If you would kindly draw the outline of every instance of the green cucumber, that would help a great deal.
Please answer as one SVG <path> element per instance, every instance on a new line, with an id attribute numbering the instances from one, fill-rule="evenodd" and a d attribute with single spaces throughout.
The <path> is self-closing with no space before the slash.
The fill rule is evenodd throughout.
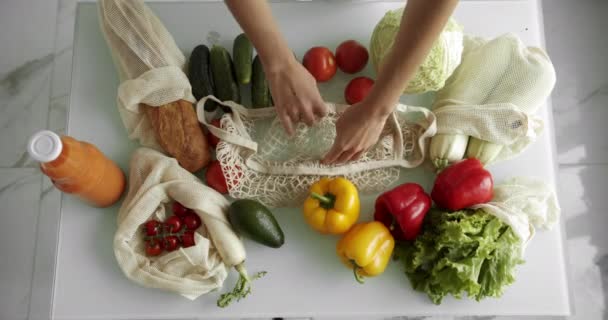
<path id="1" fill-rule="evenodd" d="M 197 101 L 204 97 L 210 95 L 214 95 L 214 85 L 210 67 L 210 52 L 207 46 L 203 45 L 199 45 L 192 50 L 189 61 L 188 68 L 188 77 L 192 88 L 192 92 Z M 211 100 L 207 100 L 204 107 L 205 111 L 214 112 L 217 108 L 217 103 Z"/>
<path id="2" fill-rule="evenodd" d="M 253 240 L 261 244 L 274 248 L 279 248 L 285 243 L 284 234 L 277 221 L 270 210 L 258 201 L 247 199 L 240 199 L 231 204 L 228 211 L 228 217 L 231 224 L 236 232 Z"/>
<path id="3" fill-rule="evenodd" d="M 237 82 L 241 84 L 247 84 L 251 81 L 252 69 L 252 65 L 253 45 L 244 33 L 242 33 L 235 38 L 233 45 L 233 54 L 234 64 Z"/>
<path id="4" fill-rule="evenodd" d="M 213 81 L 215 85 L 215 91 L 217 98 L 223 101 L 232 101 L 236 103 L 241 103 L 240 91 L 239 87 L 235 79 L 234 68 L 229 52 L 225 48 L 216 45 L 212 47 L 210 54 L 210 58 Z"/>
<path id="5" fill-rule="evenodd" d="M 262 65 L 261 61 L 257 55 L 256 56 L 253 62 L 253 70 L 251 91 L 252 103 L 253 108 L 263 108 L 272 106 L 272 99 L 268 83 Z"/>

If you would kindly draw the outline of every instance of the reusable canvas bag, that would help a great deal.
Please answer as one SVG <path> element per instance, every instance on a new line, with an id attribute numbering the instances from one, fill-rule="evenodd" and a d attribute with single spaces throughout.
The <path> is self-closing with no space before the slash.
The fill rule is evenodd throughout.
<path id="1" fill-rule="evenodd" d="M 522 240 L 522 257 L 527 244 L 533 239 L 537 229 L 550 229 L 559 222 L 561 211 L 554 191 L 549 185 L 542 181 L 531 177 L 514 177 L 494 186 L 494 195 L 490 202 L 473 206 L 472 209 L 482 209 L 486 212 L 495 216 L 502 221 L 510 226 L 514 232 Z"/>
<path id="2" fill-rule="evenodd" d="M 175 43 L 174 39 L 154 13 L 140 0 L 100 0 L 98 3 L 100 26 L 103 34 L 109 47 L 120 78 L 121 83 L 118 89 L 118 108 L 121 118 L 130 138 L 138 140 L 142 146 L 150 147 L 162 151 L 155 137 L 155 132 L 140 105 L 144 104 L 154 107 L 158 107 L 179 100 L 185 100 L 193 103 L 197 102 L 191 92 L 191 86 L 187 77 L 183 70 L 185 65 L 186 59 Z"/>
<path id="3" fill-rule="evenodd" d="M 555 84 L 555 71 L 547 54 L 540 48 L 525 46 L 515 34 L 507 34 L 491 40 L 469 36 L 465 36 L 462 62 L 448 80 L 442 89 L 438 91 L 432 109 L 437 118 L 437 134 L 460 134 L 495 143 L 504 146 L 494 161 L 499 161 L 511 158 L 520 153 L 537 138 L 543 129 L 543 121 L 534 114 L 548 97 Z"/>
<path id="4" fill-rule="evenodd" d="M 233 231 L 225 214 L 230 204 L 225 197 L 203 184 L 193 175 L 181 167 L 176 160 L 149 148 L 140 148 L 133 153 L 130 163 L 129 190 L 118 212 L 117 227 L 114 238 L 114 251 L 117 262 L 126 277 L 142 286 L 163 289 L 175 292 L 191 299 L 221 287 L 227 276 L 227 269 L 245 259 L 245 249 L 240 239 Z M 150 257 L 145 254 L 144 236 L 141 226 L 148 220 L 155 219 L 162 221 L 171 214 L 165 207 L 173 201 L 177 201 L 200 216 L 202 223 L 195 233 L 195 246 L 183 248 L 154 257 Z"/>

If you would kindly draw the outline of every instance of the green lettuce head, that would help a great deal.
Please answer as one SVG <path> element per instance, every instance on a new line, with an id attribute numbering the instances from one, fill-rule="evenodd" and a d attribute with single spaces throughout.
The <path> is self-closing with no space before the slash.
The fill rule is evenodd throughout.
<path id="1" fill-rule="evenodd" d="M 410 94 L 427 92 L 428 91 L 436 91 L 442 88 L 445 82 L 460 63 L 463 46 L 463 38 L 462 27 L 452 19 L 450 19 L 440 36 L 435 42 L 433 46 L 425 60 L 419 68 L 417 72 L 404 89 L 404 93 Z M 395 37 L 399 29 L 404 8 L 388 11 L 376 26 L 371 37 L 370 48 L 371 60 L 377 72 L 384 58 L 390 51 L 393 45 Z"/>
<path id="2" fill-rule="evenodd" d="M 444 212 L 433 208 L 425 218 L 423 229 L 414 242 L 400 243 L 395 249 L 396 257 L 400 259 L 405 268 L 405 272 L 415 290 L 425 292 L 434 304 L 440 304 L 443 298 L 448 295 L 460 298 L 466 295 L 478 301 L 487 297 L 500 297 L 507 286 L 515 282 L 515 267 L 522 263 L 522 241 L 509 226 L 494 216 L 482 210 L 464 210 L 453 212 Z"/>

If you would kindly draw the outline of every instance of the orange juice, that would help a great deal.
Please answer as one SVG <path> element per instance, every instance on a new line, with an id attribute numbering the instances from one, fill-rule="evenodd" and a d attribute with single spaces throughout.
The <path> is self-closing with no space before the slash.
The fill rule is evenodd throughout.
<path id="1" fill-rule="evenodd" d="M 107 207 L 119 200 L 125 188 L 125 175 L 117 165 L 103 154 L 92 144 L 74 139 L 68 136 L 59 136 L 52 132 L 44 130 L 37 133 L 31 137 L 28 146 L 28 151 L 31 157 L 41 162 L 40 166 L 43 173 L 48 176 L 57 188 L 65 193 L 72 194 L 97 207 Z"/>

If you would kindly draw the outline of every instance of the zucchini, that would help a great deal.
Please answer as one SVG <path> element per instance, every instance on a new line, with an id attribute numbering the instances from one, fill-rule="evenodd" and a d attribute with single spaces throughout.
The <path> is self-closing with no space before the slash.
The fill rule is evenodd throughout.
<path id="1" fill-rule="evenodd" d="M 235 38 L 233 45 L 233 55 L 236 79 L 239 84 L 246 84 L 250 83 L 251 79 L 252 71 L 252 65 L 253 45 L 244 33 L 242 33 Z"/>
<path id="2" fill-rule="evenodd" d="M 466 158 L 477 158 L 484 166 L 494 162 L 503 149 L 503 145 L 501 145 L 475 138 L 476 137 L 471 137 L 468 144 L 466 151 Z"/>
<path id="3" fill-rule="evenodd" d="M 429 158 L 437 170 L 442 170 L 452 163 L 463 159 L 469 142 L 469 136 L 460 134 L 438 134 L 433 136 L 430 143 Z"/>
<path id="4" fill-rule="evenodd" d="M 222 101 L 232 101 L 240 104 L 241 100 L 239 87 L 235 79 L 234 68 L 229 52 L 225 48 L 216 45 L 211 48 L 210 55 L 210 59 L 213 81 L 215 85 L 216 97 Z"/>
<path id="5" fill-rule="evenodd" d="M 253 70 L 251 91 L 252 103 L 253 108 L 263 108 L 272 106 L 272 99 L 268 84 L 259 56 L 256 55 L 255 59 L 254 59 L 252 68 Z"/>
<path id="6" fill-rule="evenodd" d="M 197 101 L 208 95 L 214 95 L 214 85 L 210 67 L 210 52 L 207 46 L 203 45 L 199 45 L 193 49 L 190 56 L 188 68 L 188 77 L 192 88 L 192 92 Z M 217 108 L 217 102 L 208 99 L 204 107 L 205 111 L 214 112 Z"/>

